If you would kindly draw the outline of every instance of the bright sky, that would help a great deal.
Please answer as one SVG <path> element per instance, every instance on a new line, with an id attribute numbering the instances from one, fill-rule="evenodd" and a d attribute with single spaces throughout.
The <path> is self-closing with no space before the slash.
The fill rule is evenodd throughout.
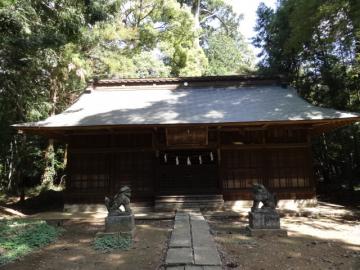
<path id="1" fill-rule="evenodd" d="M 268 6 L 275 8 L 276 6 L 277 0 L 225 0 L 225 1 L 233 6 L 235 12 L 239 14 L 243 14 L 243 19 L 240 23 L 240 30 L 250 44 L 251 40 L 250 40 L 255 34 L 254 29 L 253 29 L 256 23 L 256 16 L 257 18 L 256 12 L 257 8 L 261 2 L 263 2 Z M 254 49 L 255 53 L 259 53 L 258 52 L 257 48 L 256 50 L 252 45 L 250 46 Z"/>

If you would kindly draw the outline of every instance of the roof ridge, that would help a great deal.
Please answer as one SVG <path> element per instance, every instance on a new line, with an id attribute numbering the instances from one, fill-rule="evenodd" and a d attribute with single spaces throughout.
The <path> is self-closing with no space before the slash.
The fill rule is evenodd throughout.
<path id="1" fill-rule="evenodd" d="M 225 76 L 210 76 L 188 77 L 163 77 L 141 78 L 132 78 L 110 79 L 98 79 L 94 78 L 92 82 L 93 87 L 99 86 L 116 85 L 140 85 L 163 84 L 180 84 L 184 83 L 201 84 L 212 83 L 210 84 L 219 83 L 245 83 L 255 84 L 259 83 L 280 84 L 286 84 L 284 77 L 280 75 L 229 75 Z"/>

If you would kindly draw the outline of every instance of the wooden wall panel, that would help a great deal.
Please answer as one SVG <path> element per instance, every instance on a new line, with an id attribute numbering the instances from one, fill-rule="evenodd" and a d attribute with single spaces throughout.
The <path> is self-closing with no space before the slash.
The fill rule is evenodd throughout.
<path id="1" fill-rule="evenodd" d="M 261 127 L 243 128 L 234 127 L 223 129 L 219 128 L 193 127 L 191 132 L 187 133 L 187 128 L 179 127 L 168 129 L 164 127 L 133 132 L 129 130 L 122 132 L 111 132 L 104 134 L 81 134 L 70 136 L 69 141 L 69 152 L 67 192 L 75 200 L 86 202 L 103 202 L 104 196 L 114 194 L 122 185 L 128 185 L 133 189 L 133 200 L 148 200 L 158 193 L 170 193 L 175 194 L 184 193 L 218 193 L 223 192 L 225 199 L 234 198 L 241 193 L 241 199 L 251 199 L 251 190 L 252 183 L 262 183 L 276 193 L 294 197 L 294 194 L 309 196 L 313 194 L 314 188 L 312 169 L 311 149 L 308 143 L 308 131 L 300 128 L 275 129 Z M 167 152 L 168 162 L 161 162 Z M 176 164 L 174 155 L 179 157 L 179 165 Z M 213 153 L 214 159 L 209 161 L 209 153 Z M 188 156 L 191 160 L 191 165 L 186 165 Z M 202 156 L 202 165 L 199 161 L 198 155 Z M 171 135 L 174 141 L 168 141 Z"/>
<path id="2" fill-rule="evenodd" d="M 80 149 L 99 148 L 103 148 L 110 147 L 111 139 L 111 135 L 109 134 L 93 134 L 89 135 L 81 135 L 71 136 L 69 139 L 69 145 L 70 145 L 72 149 Z"/>
<path id="3" fill-rule="evenodd" d="M 208 131 L 207 127 L 203 127 L 199 126 L 201 127 L 176 127 L 166 128 L 166 141 L 168 146 L 178 146 L 191 145 L 195 146 L 200 145 L 207 145 L 208 143 Z"/>
<path id="4" fill-rule="evenodd" d="M 309 159 L 311 158 L 308 154 L 308 149 L 299 148 L 297 149 L 283 149 L 279 150 L 273 149 L 267 151 L 267 166 L 268 184 L 269 188 L 278 189 L 298 187 L 299 188 L 310 187 L 311 173 Z"/>
<path id="5" fill-rule="evenodd" d="M 70 150 L 69 159 L 69 163 L 71 175 L 70 174 L 71 180 L 68 184 L 67 188 L 74 190 L 93 190 L 106 191 L 109 184 L 109 155 L 105 153 L 72 153 Z"/>
<path id="6" fill-rule="evenodd" d="M 301 188 L 312 188 L 312 181 L 311 156 L 308 148 L 295 148 L 291 149 L 287 148 L 269 149 L 264 148 L 262 149 L 229 149 L 221 151 L 221 176 L 224 192 L 228 192 L 240 190 L 250 190 L 252 183 L 261 183 L 273 191 L 285 190 Z"/>
<path id="7" fill-rule="evenodd" d="M 112 161 L 111 184 L 110 193 L 114 194 L 124 185 L 130 186 L 133 192 L 133 195 L 138 197 L 145 196 L 149 196 L 153 195 L 154 188 L 154 163 L 155 153 L 152 151 L 143 151 L 139 152 L 132 152 L 114 153 L 112 157 Z"/>
<path id="8" fill-rule="evenodd" d="M 247 150 L 221 150 L 221 176 L 222 178 L 223 190 L 242 189 L 250 188 L 252 185 L 252 183 L 264 183 L 264 178 L 262 174 L 263 166 L 263 156 L 260 150 L 255 149 Z"/>
<path id="9" fill-rule="evenodd" d="M 154 168 L 155 152 L 152 148 L 152 133 L 128 133 L 116 133 L 101 135 L 94 134 L 73 136 L 70 140 L 68 152 L 68 172 L 66 192 L 66 200 L 74 202 L 103 202 L 105 196 L 113 195 L 124 185 L 130 186 L 133 191 L 132 198 L 140 201 L 146 198 L 153 196 L 154 188 Z"/>
<path id="10" fill-rule="evenodd" d="M 112 142 L 111 143 L 112 147 L 136 148 L 140 148 L 142 147 L 144 148 L 153 146 L 152 145 L 152 134 L 150 133 L 140 133 L 136 134 L 130 133 L 118 133 L 116 134 L 112 134 L 111 138 Z"/>
<path id="11" fill-rule="evenodd" d="M 268 143 L 300 143 L 307 142 L 307 140 L 308 130 L 303 128 L 294 127 L 292 128 L 269 128 L 266 132 L 266 136 L 265 141 Z"/>
<path id="12" fill-rule="evenodd" d="M 110 157 L 108 153 L 83 153 L 73 152 L 69 147 L 68 154 L 68 165 L 67 172 L 68 172 L 66 184 L 65 201 L 67 203 L 83 203 L 81 202 L 94 203 L 103 202 L 104 198 L 107 194 L 110 181 L 110 177 L 109 173 L 110 167 Z"/>

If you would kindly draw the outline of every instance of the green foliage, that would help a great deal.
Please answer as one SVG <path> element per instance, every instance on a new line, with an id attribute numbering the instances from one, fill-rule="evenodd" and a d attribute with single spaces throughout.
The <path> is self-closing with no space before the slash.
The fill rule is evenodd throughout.
<path id="1" fill-rule="evenodd" d="M 231 6 L 222 0 L 210 0 L 205 1 L 197 0 L 191 0 L 183 1 L 179 0 L 178 2 L 191 8 L 194 15 L 195 24 L 200 26 L 199 32 L 198 43 L 204 51 L 206 55 L 203 55 L 199 52 L 194 51 L 195 55 L 202 64 L 201 65 L 204 69 L 196 75 L 219 75 L 242 74 L 254 71 L 254 56 L 247 43 L 239 30 L 239 25 L 242 19 L 242 15 L 239 15 L 234 12 Z M 186 70 L 194 70 L 195 67 L 184 68 Z M 183 71 L 182 73 L 188 75 L 193 75 Z M 199 2 L 199 9 L 196 8 Z M 200 57 L 205 59 L 201 61 Z M 190 59 L 191 55 L 186 58 Z"/>
<path id="2" fill-rule="evenodd" d="M 95 27 L 94 33 L 100 41 L 96 47 L 92 50 L 92 54 L 95 59 L 96 70 L 93 70 L 98 77 L 140 77 L 177 76 L 181 74 L 196 75 L 200 75 L 204 73 L 204 68 L 207 62 L 203 51 L 194 44 L 194 40 L 197 36 L 194 26 L 194 21 L 191 14 L 188 9 L 182 7 L 174 0 L 169 1 L 149 0 L 144 1 L 124 1 L 120 11 L 116 16 L 112 23 L 100 24 Z M 154 65 L 149 66 L 149 61 Z M 197 55 L 197 57 L 192 57 L 192 55 Z"/>
<path id="3" fill-rule="evenodd" d="M 60 112 L 74 101 L 92 77 L 103 78 L 189 76 L 200 76 L 206 74 L 233 74 L 247 72 L 252 62 L 247 46 L 237 28 L 242 17 L 234 13 L 231 7 L 222 0 L 201 1 L 151 0 L 116 0 L 70 1 L 62 0 L 46 1 L 8 0 L 0 2 L 0 187 L 18 194 L 21 183 L 36 178 L 49 185 L 63 170 L 64 146 L 35 136 L 17 135 L 10 125 L 23 122 L 37 121 Z M 220 48 L 222 44 L 229 47 L 227 51 Z"/>
<path id="4" fill-rule="evenodd" d="M 237 41 L 227 35 L 223 33 L 214 33 L 209 37 L 208 41 L 208 49 L 205 50 L 207 56 L 209 60 L 209 67 L 206 74 L 213 75 L 224 75 L 241 74 L 245 74 L 251 72 L 254 68 L 254 61 L 252 53 L 244 41 L 241 36 L 241 40 Z"/>
<path id="5" fill-rule="evenodd" d="M 112 252 L 110 251 L 115 250 L 119 249 L 122 250 L 126 250 L 130 248 L 132 244 L 132 240 L 130 236 L 123 236 L 119 234 L 115 234 L 113 235 L 109 235 L 97 236 L 94 241 L 94 249 L 103 252 Z"/>
<path id="6" fill-rule="evenodd" d="M 332 1 L 320 0 L 281 0 L 277 9 L 273 10 L 263 4 L 258 7 L 257 35 L 254 41 L 254 45 L 262 49 L 262 60 L 259 65 L 261 71 L 271 73 L 280 73 L 286 75 L 302 96 L 312 103 L 320 106 L 360 112 L 360 79 L 359 75 L 360 59 L 360 1 L 346 0 L 336 0 Z M 353 181 L 359 181 L 358 177 L 360 169 L 360 149 L 359 126 L 355 125 L 331 133 L 325 134 L 314 142 L 314 148 L 316 163 L 316 172 L 319 178 L 327 182 L 337 181 L 350 183 L 349 188 L 353 188 Z"/>
<path id="7" fill-rule="evenodd" d="M 44 246 L 52 242 L 54 242 L 61 232 L 61 230 L 46 224 L 46 221 L 33 220 L 15 219 L 10 220 L 1 220 L 0 223 L 0 247 L 5 252 L 0 254 L 0 265 L 2 265 L 17 259 L 27 254 L 33 250 Z"/>
<path id="8" fill-rule="evenodd" d="M 75 92 L 80 90 L 84 84 L 80 74 L 84 67 L 69 70 L 70 63 L 75 67 L 78 62 L 72 63 L 76 52 L 80 52 L 79 44 L 83 27 L 86 23 L 80 5 L 71 5 L 64 1 L 55 1 L 47 3 L 43 1 L 27 1 L 19 0 L 0 9 L 0 34 L 3 38 L 0 41 L 0 123 L 2 130 L 0 134 L 1 150 L 0 161 L 4 166 L 4 170 L 0 172 L 0 176 L 7 185 L 7 189 L 16 189 L 23 176 L 26 167 L 24 163 L 32 153 L 27 151 L 38 139 L 26 140 L 21 136 L 14 136 L 14 130 L 9 126 L 15 123 L 42 119 L 63 109 L 71 98 L 71 92 L 67 91 L 68 86 Z"/>

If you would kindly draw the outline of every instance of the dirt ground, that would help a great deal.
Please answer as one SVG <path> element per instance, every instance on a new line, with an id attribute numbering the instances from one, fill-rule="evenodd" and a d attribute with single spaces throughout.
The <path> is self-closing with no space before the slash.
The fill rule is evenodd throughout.
<path id="1" fill-rule="evenodd" d="M 34 252 L 26 256 L 20 260 L 0 267 L 0 269 L 13 270 L 97 270 L 108 269 L 135 270 L 139 269 L 152 270 L 161 268 L 164 260 L 169 238 L 173 225 L 173 221 L 136 221 L 136 232 L 133 245 L 131 249 L 127 251 L 114 251 L 110 253 L 102 253 L 93 249 L 92 243 L 97 232 L 103 230 L 103 220 L 94 220 L 90 221 L 80 220 L 70 220 L 63 223 L 64 231 L 63 235 L 54 243 L 40 250 Z"/>
<path id="2" fill-rule="evenodd" d="M 312 216 L 286 216 L 281 219 L 281 227 L 288 230 L 288 237 L 274 237 L 256 238 L 248 236 L 245 228 L 248 223 L 248 218 L 244 215 L 239 217 L 209 216 L 208 221 L 217 244 L 223 263 L 223 269 L 263 270 L 272 269 L 282 270 L 299 269 L 313 270 L 318 269 L 329 269 L 360 270 L 360 217 L 355 215 L 334 216 L 325 214 L 320 216 L 316 215 Z"/>
<path id="3" fill-rule="evenodd" d="M 303 269 L 310 270 L 321 269 L 329 269 L 360 270 L 360 209 L 354 211 L 345 207 L 331 204 L 319 204 L 317 208 L 307 209 L 301 212 L 281 212 L 281 226 L 288 231 L 288 237 L 276 237 L 256 238 L 248 236 L 245 229 L 248 223 L 247 213 L 248 208 L 241 212 L 208 212 L 204 213 L 209 223 L 223 262 L 223 269 L 263 270 L 274 269 L 278 270 Z M 133 247 L 127 251 L 116 251 L 109 253 L 102 253 L 93 249 L 92 243 L 97 232 L 103 230 L 103 219 L 94 218 L 90 220 L 67 220 L 62 225 L 65 230 L 62 236 L 54 243 L 42 249 L 36 251 L 15 262 L 2 266 L 0 270 L 51 270 L 99 270 L 106 269 L 147 270 L 163 269 L 163 264 L 171 231 L 173 227 L 173 221 L 167 220 L 157 220 L 137 221 L 136 233 Z M 13 215 L 7 211 L 7 215 Z"/>

